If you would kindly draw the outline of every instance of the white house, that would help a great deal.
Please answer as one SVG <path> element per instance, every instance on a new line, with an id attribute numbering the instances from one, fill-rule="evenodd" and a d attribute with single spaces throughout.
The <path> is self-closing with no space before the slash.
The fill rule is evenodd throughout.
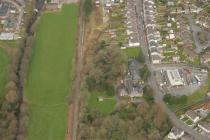
<path id="1" fill-rule="evenodd" d="M 184 134 L 184 131 L 178 128 L 174 127 L 173 127 L 168 135 L 168 138 L 174 140 L 180 139 Z"/>

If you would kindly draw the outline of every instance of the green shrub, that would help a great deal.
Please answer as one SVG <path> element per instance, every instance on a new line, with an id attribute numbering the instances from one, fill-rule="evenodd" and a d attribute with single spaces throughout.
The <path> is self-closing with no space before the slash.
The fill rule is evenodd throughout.
<path id="1" fill-rule="evenodd" d="M 170 94 L 166 94 L 164 97 L 164 101 L 168 103 L 169 105 L 178 104 L 186 104 L 187 102 L 187 96 L 185 95 L 179 97 L 173 96 Z"/>

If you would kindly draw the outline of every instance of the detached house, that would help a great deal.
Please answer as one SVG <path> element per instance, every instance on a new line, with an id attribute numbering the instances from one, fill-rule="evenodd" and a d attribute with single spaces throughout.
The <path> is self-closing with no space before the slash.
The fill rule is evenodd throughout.
<path id="1" fill-rule="evenodd" d="M 184 134 L 181 138 L 181 140 L 196 140 L 194 137 L 188 134 Z"/>
<path id="2" fill-rule="evenodd" d="M 200 122 L 198 125 L 198 127 L 204 131 L 205 132 L 209 134 L 210 132 L 210 124 L 206 122 Z"/>
<path id="3" fill-rule="evenodd" d="M 187 111 L 185 114 L 189 119 L 195 123 L 197 123 L 200 119 L 200 117 L 196 114 L 197 113 L 191 110 Z"/>
<path id="4" fill-rule="evenodd" d="M 178 128 L 174 127 L 173 127 L 168 135 L 168 138 L 174 140 L 180 139 L 184 134 L 184 131 Z"/>

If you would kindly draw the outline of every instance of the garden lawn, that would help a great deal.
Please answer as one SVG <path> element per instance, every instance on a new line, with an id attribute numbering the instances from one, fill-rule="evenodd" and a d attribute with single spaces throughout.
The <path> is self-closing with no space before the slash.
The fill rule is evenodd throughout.
<path id="1" fill-rule="evenodd" d="M 8 72 L 8 68 L 10 61 L 10 59 L 6 52 L 2 49 L 0 47 L 0 80 L 1 78 L 0 83 L 0 101 L 1 101 L 4 95 L 4 92 L 5 86 L 7 82 Z"/>
<path id="2" fill-rule="evenodd" d="M 116 102 L 115 98 L 113 96 L 109 96 L 103 93 L 95 92 L 93 93 L 91 93 L 89 98 L 88 101 L 88 107 L 91 109 L 95 109 L 99 110 L 102 114 L 106 115 L 112 112 L 114 109 Z M 101 97 L 100 96 L 108 99 L 104 99 L 103 101 L 98 101 L 98 97 Z"/>
<path id="3" fill-rule="evenodd" d="M 138 47 L 136 48 L 128 48 L 124 50 L 123 50 L 126 54 L 128 57 L 137 57 L 138 56 L 140 52 L 140 48 Z"/>
<path id="4" fill-rule="evenodd" d="M 33 54 L 31 58 L 27 81 L 24 92 L 28 100 L 30 112 L 29 117 L 29 122 L 28 129 L 27 140 L 64 140 L 66 131 L 67 123 L 68 96 L 71 83 L 72 67 L 75 54 L 76 44 L 77 21 L 78 13 L 78 8 L 79 8 L 77 4 L 72 4 L 68 5 L 64 5 L 61 12 L 56 12 L 44 13 L 41 17 L 37 27 L 37 30 L 33 47 Z"/>

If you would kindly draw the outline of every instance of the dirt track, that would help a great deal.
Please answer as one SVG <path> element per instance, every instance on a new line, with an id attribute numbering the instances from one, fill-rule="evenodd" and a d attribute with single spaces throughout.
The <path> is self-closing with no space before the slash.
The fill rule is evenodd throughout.
<path id="1" fill-rule="evenodd" d="M 69 105 L 68 116 L 68 125 L 66 133 L 66 140 L 76 140 L 76 134 L 78 122 L 78 117 L 79 101 L 80 95 L 81 77 L 81 73 L 83 61 L 83 48 L 84 38 L 85 28 L 85 24 L 83 20 L 82 12 L 82 8 L 80 7 L 79 21 L 78 28 L 78 36 L 75 62 L 75 71 L 73 84 L 72 89 L 70 92 L 71 94 L 71 101 Z M 77 0 L 72 0 L 75 1 Z"/>

